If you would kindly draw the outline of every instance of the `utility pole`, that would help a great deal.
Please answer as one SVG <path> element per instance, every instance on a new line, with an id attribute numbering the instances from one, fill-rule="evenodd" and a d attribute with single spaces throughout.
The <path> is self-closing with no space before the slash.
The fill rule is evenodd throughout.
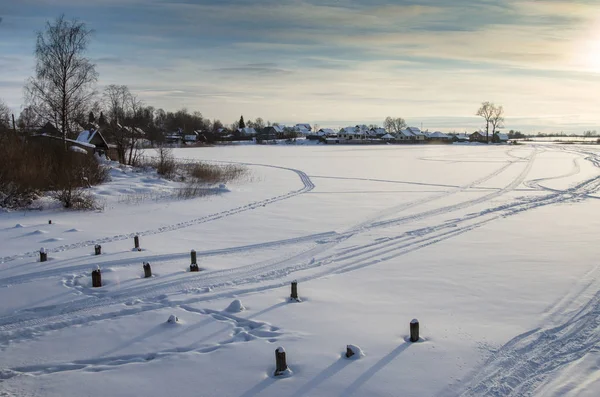
<path id="1" fill-rule="evenodd" d="M 15 135 L 17 131 L 16 129 L 16 126 L 14 114 L 13 112 L 12 117 L 13 128 Z"/>

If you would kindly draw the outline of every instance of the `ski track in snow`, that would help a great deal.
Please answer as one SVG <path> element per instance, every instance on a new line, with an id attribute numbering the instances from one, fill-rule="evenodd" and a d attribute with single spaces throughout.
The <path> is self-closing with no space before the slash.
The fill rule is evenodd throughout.
<path id="1" fill-rule="evenodd" d="M 104 244 L 117 241 L 132 239 L 135 235 L 144 236 L 153 235 L 177 230 L 220 219 L 258 208 L 284 200 L 288 199 L 313 190 L 316 187 L 307 174 L 300 170 L 289 168 L 262 164 L 238 163 L 239 164 L 254 166 L 260 166 L 291 171 L 297 174 L 304 186 L 300 189 L 296 190 L 280 195 L 217 213 L 208 215 L 188 221 L 145 231 L 117 235 L 94 240 L 91 240 L 60 246 L 48 251 L 50 252 L 61 252 L 98 244 Z M 4 263 L 21 258 L 30 257 L 35 257 L 40 254 L 38 250 L 29 252 L 0 258 L 0 263 Z"/>
<path id="2" fill-rule="evenodd" d="M 0 344 L 26 340 L 44 332 L 72 325 L 129 315 L 165 307 L 179 307 L 189 310 L 198 310 L 187 306 L 193 303 L 278 288 L 288 284 L 294 273 L 320 267 L 324 269 L 295 279 L 302 282 L 332 274 L 352 271 L 382 262 L 451 238 L 502 218 L 543 206 L 564 203 L 573 203 L 587 198 L 600 189 L 600 177 L 594 177 L 562 191 L 551 191 L 544 196 L 519 198 L 512 202 L 430 226 L 409 231 L 401 235 L 347 248 L 331 254 L 326 253 L 340 242 L 365 231 L 407 223 L 460 210 L 489 201 L 515 189 L 524 182 L 533 165 L 538 151 L 536 147 L 528 158 L 518 158 L 527 162 L 523 171 L 505 187 L 481 197 L 444 207 L 390 220 L 365 222 L 345 233 L 332 233 L 317 237 L 322 239 L 321 244 L 292 256 L 221 271 L 212 271 L 191 275 L 183 280 L 174 280 L 163 283 L 156 280 L 105 296 L 93 294 L 60 306 L 39 307 L 31 312 L 24 311 L 0 318 Z M 569 320 L 557 326 L 535 329 L 517 337 L 495 352 L 477 374 L 460 385 L 460 392 L 449 394 L 500 396 L 532 395 L 548 374 L 561 366 L 580 358 L 597 347 L 600 340 L 600 292 L 597 292 L 589 303 Z M 554 305 L 548 317 L 556 321 L 556 314 L 565 310 L 578 296 L 596 287 L 595 272 L 591 272 L 583 287 L 563 298 Z M 169 293 L 194 292 L 195 296 L 175 302 L 167 301 Z M 539 182 L 576 175 L 580 169 L 578 162 L 574 160 L 574 169 L 564 175 L 532 181 L 532 186 Z M 600 167 L 600 157 L 594 153 L 573 151 L 595 165 Z M 511 162 L 478 181 L 482 183 L 499 174 L 516 162 Z M 10 370 L 4 373 L 35 373 L 41 370 L 34 367 Z M 111 365 L 109 361 L 96 363 L 71 363 L 84 369 L 94 365 Z M 119 304 L 126 305 L 111 312 L 109 307 Z M 130 303 L 133 298 L 144 301 L 134 306 Z M 304 242 L 316 236 L 306 236 Z M 321 253 L 326 255 L 316 260 Z M 468 185 L 475 186 L 477 180 Z M 438 199 L 439 195 L 429 199 Z"/>
<path id="3" fill-rule="evenodd" d="M 469 376 L 463 383 L 442 392 L 441 396 L 533 396 L 538 388 L 545 383 L 553 372 L 584 357 L 587 353 L 599 351 L 600 345 L 600 290 L 598 284 L 598 275 L 599 265 L 591 270 L 564 296 L 551 306 L 542 322 L 542 326 L 517 336 L 493 353 L 482 367 Z M 562 201 L 571 202 L 590 197 L 589 195 L 600 190 L 600 177 L 594 177 L 564 191 L 549 190 L 557 192 L 548 198 L 566 198 Z M 585 159 L 600 168 L 600 155 L 582 150 L 567 150 L 562 147 L 563 151 L 586 156 Z M 543 180 L 558 179 L 577 174 L 580 167 L 575 163 L 572 171 L 567 174 L 553 178 L 545 178 L 532 181 L 534 184 Z M 581 296 L 592 294 L 592 298 L 577 310 L 573 310 Z M 565 315 L 568 310 L 576 312 L 571 316 Z"/>
<path id="4" fill-rule="evenodd" d="M 438 225 L 410 231 L 394 238 L 381 240 L 327 256 L 316 261 L 315 256 L 330 249 L 340 241 L 351 237 L 353 233 L 335 236 L 316 247 L 288 258 L 278 259 L 226 270 L 201 273 L 177 280 L 162 283 L 155 280 L 141 286 L 131 287 L 108 296 L 96 294 L 56 307 L 39 307 L 30 312 L 24 311 L 0 319 L 0 343 L 28 338 L 38 332 L 70 325 L 74 321 L 84 323 L 90 320 L 132 314 L 132 309 L 123 309 L 120 314 L 114 313 L 107 315 L 96 313 L 108 306 L 126 303 L 134 298 L 150 301 L 160 301 L 171 293 L 209 291 L 237 287 L 249 284 L 262 283 L 257 287 L 250 287 L 243 290 L 236 289 L 235 294 L 240 295 L 246 293 L 278 288 L 288 283 L 286 277 L 296 272 L 322 266 L 326 267 L 325 271 L 298 279 L 298 281 L 305 281 L 330 274 L 354 270 L 394 258 L 469 231 L 500 218 L 541 206 L 570 201 L 582 194 L 598 189 L 599 178 L 594 178 L 569 189 L 570 194 L 553 194 L 531 199 L 524 199 L 469 215 L 457 220 L 443 222 Z M 183 304 L 231 296 L 231 290 L 214 293 L 203 292 L 200 296 L 185 300 Z M 517 186 L 531 167 L 531 161 L 525 169 L 508 187 Z M 177 306 L 173 303 L 162 302 L 163 306 Z M 463 209 L 464 204 L 459 204 L 455 207 Z M 149 306 L 146 310 L 152 310 L 157 307 Z M 20 333 L 25 328 L 31 332 Z"/>

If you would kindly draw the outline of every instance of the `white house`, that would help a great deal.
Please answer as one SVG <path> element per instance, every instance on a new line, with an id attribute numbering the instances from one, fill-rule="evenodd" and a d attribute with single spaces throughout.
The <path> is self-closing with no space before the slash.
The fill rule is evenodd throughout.
<path id="1" fill-rule="evenodd" d="M 369 134 L 368 133 L 368 128 L 364 129 L 359 126 L 349 127 L 342 128 L 338 134 L 339 139 L 344 140 L 363 140 L 367 138 Z M 363 128 L 367 126 L 362 126 Z"/>
<path id="2" fill-rule="evenodd" d="M 402 141 L 407 141 L 416 140 L 415 135 L 409 130 L 407 129 L 403 129 L 405 130 L 400 130 L 396 135 L 397 140 Z"/>
<path id="3" fill-rule="evenodd" d="M 419 128 L 415 127 L 407 127 L 406 130 L 407 130 L 414 136 L 414 140 L 419 141 L 424 141 L 425 139 L 425 134 L 421 132 L 421 131 Z"/>

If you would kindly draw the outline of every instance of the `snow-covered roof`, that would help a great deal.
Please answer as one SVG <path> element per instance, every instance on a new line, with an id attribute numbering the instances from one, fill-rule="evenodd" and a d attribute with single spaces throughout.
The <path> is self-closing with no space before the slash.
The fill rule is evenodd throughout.
<path id="1" fill-rule="evenodd" d="M 501 133 L 497 133 L 498 138 L 502 141 L 508 141 L 509 139 L 508 135 L 506 134 Z"/>
<path id="2" fill-rule="evenodd" d="M 310 125 L 311 124 L 305 123 L 299 123 L 294 127 L 300 128 L 307 129 L 305 130 L 311 131 L 312 129 Z"/>
<path id="3" fill-rule="evenodd" d="M 400 130 L 400 132 L 399 133 L 403 135 L 408 137 L 412 136 L 416 136 L 415 135 L 410 129 L 403 129 L 405 130 Z"/>
<path id="4" fill-rule="evenodd" d="M 383 128 L 375 128 L 371 130 L 374 134 L 381 135 L 382 135 L 386 134 L 386 130 Z"/>
<path id="5" fill-rule="evenodd" d="M 390 134 L 386 134 L 381 137 L 383 139 L 394 139 L 395 137 Z"/>
<path id="6" fill-rule="evenodd" d="M 81 132 L 80 132 L 77 138 L 76 137 L 76 141 L 80 142 L 89 143 L 95 135 L 96 131 L 94 130 L 90 131 L 86 130 Z"/>
<path id="7" fill-rule="evenodd" d="M 239 128 L 238 131 L 243 134 L 248 135 L 256 134 L 256 132 L 254 128 L 248 127 L 244 127 L 246 128 Z"/>
<path id="8" fill-rule="evenodd" d="M 328 128 L 322 128 L 316 133 L 319 135 L 335 135 L 336 133 L 337 132 L 332 129 Z"/>
<path id="9" fill-rule="evenodd" d="M 450 138 L 450 136 L 441 132 L 437 131 L 436 132 L 432 132 L 428 134 L 428 137 L 431 138 L 446 138 L 446 139 Z"/>
<path id="10" fill-rule="evenodd" d="M 409 132 L 416 136 L 424 136 L 424 135 L 419 128 L 415 127 L 407 127 L 406 130 L 411 131 Z"/>

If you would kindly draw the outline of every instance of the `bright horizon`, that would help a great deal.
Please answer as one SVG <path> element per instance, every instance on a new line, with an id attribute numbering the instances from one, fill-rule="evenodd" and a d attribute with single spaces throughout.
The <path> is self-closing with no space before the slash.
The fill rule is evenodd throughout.
<path id="1" fill-rule="evenodd" d="M 46 22 L 64 13 L 67 18 L 78 18 L 95 31 L 88 53 L 99 71 L 99 92 L 108 84 L 125 84 L 147 104 L 167 110 L 187 109 L 200 111 L 205 117 L 230 124 L 243 114 L 246 120 L 258 117 L 283 124 L 308 123 L 328 128 L 359 124 L 382 124 L 385 116 L 404 117 L 410 125 L 432 130 L 461 131 L 481 128 L 482 120 L 473 115 L 482 101 L 491 101 L 504 106 L 506 114 L 505 130 L 514 129 L 527 133 L 546 132 L 582 133 L 600 126 L 597 95 L 600 90 L 600 7 L 592 1 L 526 1 L 522 0 L 464 1 L 358 1 L 226 0 L 222 1 L 120 0 L 91 0 L 82 5 L 76 0 L 0 0 L 0 37 L 0 96 L 18 116 L 23 104 L 22 84 L 33 73 L 35 32 L 44 28 Z"/>

